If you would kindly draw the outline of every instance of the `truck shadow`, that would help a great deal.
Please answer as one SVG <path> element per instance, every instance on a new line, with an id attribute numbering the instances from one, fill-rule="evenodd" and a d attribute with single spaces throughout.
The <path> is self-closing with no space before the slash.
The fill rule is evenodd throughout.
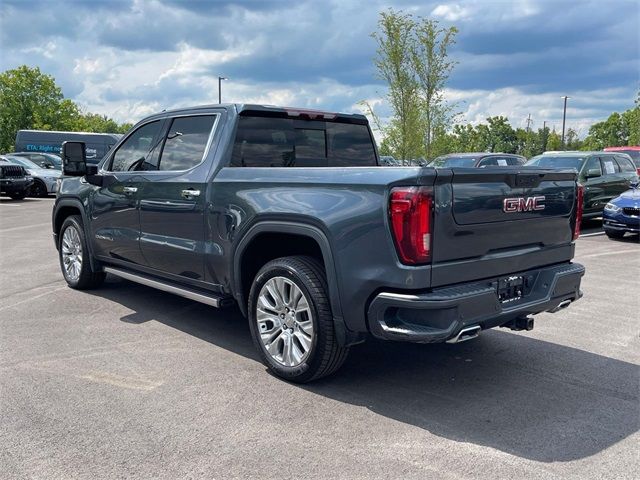
<path id="1" fill-rule="evenodd" d="M 366 408 L 379 415 L 421 428 L 435 435 L 456 441 L 486 446 L 527 459 L 544 462 L 565 462 L 588 457 L 608 448 L 638 431 L 638 366 L 633 364 L 570 347 L 535 339 L 529 334 L 515 334 L 500 330 L 491 330 L 473 341 L 456 345 L 419 345 L 372 341 L 354 347 L 347 362 L 336 375 L 299 388 L 333 399 Z M 110 277 L 105 287 L 92 293 L 126 306 L 135 312 L 119 320 L 144 327 L 145 322 L 156 321 L 258 362 L 246 321 L 236 309 L 219 310 L 149 288 Z"/>

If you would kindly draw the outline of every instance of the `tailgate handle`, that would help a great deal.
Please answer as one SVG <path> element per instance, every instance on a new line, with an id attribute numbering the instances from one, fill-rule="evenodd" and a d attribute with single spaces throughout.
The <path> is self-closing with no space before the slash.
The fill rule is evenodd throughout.
<path id="1" fill-rule="evenodd" d="M 516 187 L 534 187 L 538 186 L 545 174 L 516 174 Z"/>

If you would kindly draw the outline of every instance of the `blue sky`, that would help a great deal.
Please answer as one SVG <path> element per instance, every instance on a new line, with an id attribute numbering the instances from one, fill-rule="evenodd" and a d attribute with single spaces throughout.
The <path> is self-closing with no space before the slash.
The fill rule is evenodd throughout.
<path id="1" fill-rule="evenodd" d="M 606 118 L 611 112 L 630 108 L 640 85 L 640 3 L 635 0 L 564 1 L 528 0 L 499 1 L 473 0 L 448 1 L 374 0 L 299 0 L 195 1 L 165 0 L 1 1 L 0 70 L 28 64 L 53 75 L 67 96 L 78 102 L 85 110 L 106 114 L 120 121 L 134 121 L 164 108 L 217 102 L 217 75 L 230 77 L 223 85 L 223 101 L 303 106 L 352 112 L 361 110 L 357 103 L 365 99 L 374 103 L 383 117 L 389 113 L 383 99 L 386 87 L 376 79 L 372 61 L 376 46 L 369 34 L 375 30 L 379 12 L 391 7 L 456 26 L 460 32 L 451 56 L 458 62 L 445 93 L 450 100 L 457 102 L 464 121 L 476 123 L 491 115 L 506 115 L 514 126 L 526 126 L 526 116 L 531 113 L 534 128 L 541 127 L 544 119 L 551 126 L 561 127 L 562 95 L 570 95 L 567 124 L 584 136 L 592 122 Z"/>

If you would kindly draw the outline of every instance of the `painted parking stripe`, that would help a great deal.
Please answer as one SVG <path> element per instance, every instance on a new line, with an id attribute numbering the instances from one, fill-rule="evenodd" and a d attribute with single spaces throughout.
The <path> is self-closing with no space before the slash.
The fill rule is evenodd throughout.
<path id="1" fill-rule="evenodd" d="M 605 235 L 605 233 L 604 231 L 600 231 L 598 232 L 590 233 L 586 234 L 582 234 L 581 233 L 580 238 L 586 237 L 589 237 Z"/>

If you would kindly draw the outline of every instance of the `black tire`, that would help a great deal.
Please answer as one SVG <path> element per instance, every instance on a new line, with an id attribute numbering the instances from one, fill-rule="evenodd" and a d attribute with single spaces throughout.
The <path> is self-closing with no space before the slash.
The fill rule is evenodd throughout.
<path id="1" fill-rule="evenodd" d="M 27 190 L 24 190 L 23 192 L 10 194 L 10 197 L 14 200 L 22 200 L 26 197 L 27 193 Z"/>
<path id="2" fill-rule="evenodd" d="M 33 197 L 43 198 L 48 196 L 48 193 L 46 185 L 41 180 L 35 179 L 33 184 L 31 187 L 30 191 L 30 195 Z"/>
<path id="3" fill-rule="evenodd" d="M 615 231 L 617 230 L 611 230 L 605 229 L 605 234 L 610 238 L 615 239 L 619 239 L 623 237 L 625 233 L 626 232 Z"/>
<path id="4" fill-rule="evenodd" d="M 93 271 L 89 257 L 89 252 L 81 217 L 77 215 L 71 215 L 65 219 L 59 232 L 58 240 L 59 260 L 62 273 L 68 285 L 72 288 L 80 290 L 85 290 L 99 287 L 105 280 L 106 274 L 101 271 Z M 81 254 L 82 258 L 80 271 L 76 279 L 68 273 L 64 266 L 63 253 L 63 245 L 65 232 L 71 228 L 75 230 L 78 235 L 81 248 Z"/>
<path id="5" fill-rule="evenodd" d="M 326 277 L 323 266 L 314 258 L 305 256 L 294 256 L 275 259 L 262 267 L 256 276 L 249 295 L 248 306 L 250 328 L 253 340 L 263 362 L 275 375 L 286 380 L 298 383 L 305 383 L 334 373 L 346 360 L 349 349 L 339 345 L 335 334 L 333 318 L 327 293 L 328 291 Z M 265 283 L 275 277 L 285 277 L 301 290 L 308 302 L 313 324 L 313 337 L 307 357 L 298 366 L 286 366 L 278 362 L 267 350 L 261 339 L 257 318 L 257 305 L 260 292 Z"/>

